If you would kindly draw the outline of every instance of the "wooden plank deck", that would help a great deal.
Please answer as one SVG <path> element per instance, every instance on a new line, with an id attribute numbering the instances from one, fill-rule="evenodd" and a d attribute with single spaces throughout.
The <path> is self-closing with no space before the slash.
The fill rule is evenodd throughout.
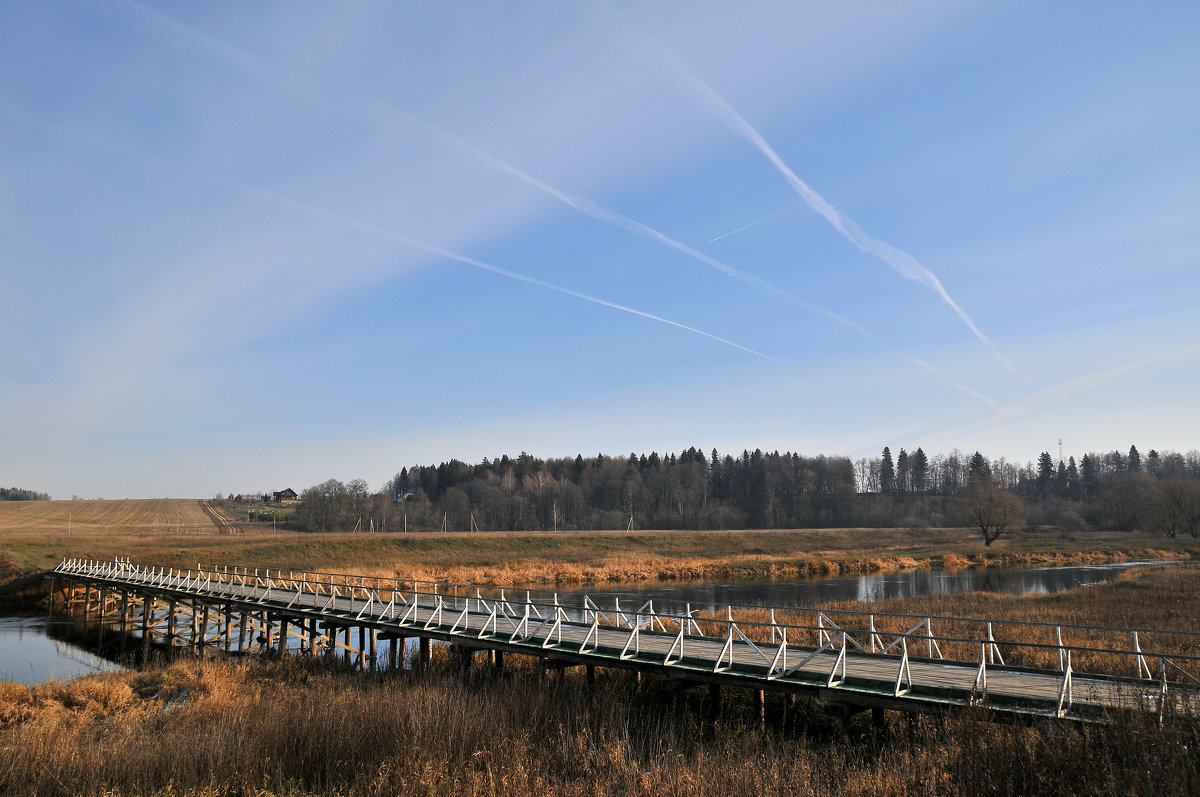
<path id="1" fill-rule="evenodd" d="M 437 640 L 468 647 L 534 655 L 562 665 L 617 667 L 694 682 L 815 695 L 826 702 L 855 708 L 883 707 L 915 712 L 940 712 L 977 704 L 1002 713 L 1037 714 L 1080 719 L 1099 718 L 1114 710 L 1161 709 L 1160 685 L 1155 681 L 1026 668 L 919 657 L 910 652 L 928 645 L 926 637 L 912 636 L 911 645 L 885 654 L 860 650 L 850 636 L 829 630 L 823 647 L 749 641 L 739 634 L 736 622 L 728 621 L 726 638 L 654 629 L 655 621 L 680 622 L 645 611 L 627 612 L 628 627 L 618 626 L 618 613 L 532 603 L 349 588 L 351 595 L 337 595 L 337 585 L 320 582 L 225 578 L 166 578 L 161 571 L 81 565 L 59 566 L 54 575 L 114 589 L 139 591 L 166 600 L 207 602 L 233 608 L 245 618 L 251 612 L 263 614 L 268 638 L 275 624 L 320 621 L 328 646 L 365 656 L 367 651 L 350 647 L 349 628 L 371 629 L 373 633 Z M 344 628 L 346 641 L 341 643 L 332 635 Z M 720 627 L 724 621 L 705 620 L 706 625 Z M 190 626 L 198 622 L 193 602 Z M 292 629 L 302 640 L 311 639 Z"/>

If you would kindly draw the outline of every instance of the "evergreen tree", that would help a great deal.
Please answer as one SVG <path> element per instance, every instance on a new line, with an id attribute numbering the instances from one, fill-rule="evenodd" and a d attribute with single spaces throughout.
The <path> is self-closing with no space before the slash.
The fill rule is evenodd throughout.
<path id="1" fill-rule="evenodd" d="M 901 448 L 896 461 L 896 477 L 897 481 L 896 486 L 898 492 L 905 493 L 909 492 L 910 482 L 910 470 L 911 466 L 910 459 L 904 448 Z"/>
<path id="2" fill-rule="evenodd" d="M 980 478 L 991 476 L 991 466 L 987 459 L 978 451 L 976 451 L 969 462 L 969 479 L 973 481 Z"/>
<path id="3" fill-rule="evenodd" d="M 895 474 L 892 456 L 888 447 L 884 446 L 882 453 L 880 475 L 880 489 L 882 493 L 887 494 L 892 493 L 895 488 Z"/>
<path id="4" fill-rule="evenodd" d="M 1053 460 L 1050 454 L 1044 451 L 1039 456 L 1037 468 L 1037 484 L 1039 493 L 1044 494 L 1048 492 L 1053 482 L 1055 474 L 1055 468 Z"/>
<path id="5" fill-rule="evenodd" d="M 1127 462 L 1127 469 L 1129 473 L 1141 473 L 1141 458 L 1136 446 L 1131 446 L 1129 452 Z"/>
<path id="6" fill-rule="evenodd" d="M 1099 487 L 1100 482 L 1098 465 L 1092 456 L 1085 454 L 1080 461 L 1080 481 L 1083 493 L 1083 500 L 1086 501 L 1092 496 Z"/>
<path id="7" fill-rule="evenodd" d="M 922 493 L 927 489 L 928 467 L 929 465 L 927 456 L 921 447 L 918 447 L 912 456 L 910 464 L 912 488 L 914 492 Z"/>

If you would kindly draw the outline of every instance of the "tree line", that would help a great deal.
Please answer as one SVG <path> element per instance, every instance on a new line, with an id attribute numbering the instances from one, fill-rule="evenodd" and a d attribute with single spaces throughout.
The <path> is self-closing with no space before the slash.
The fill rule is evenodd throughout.
<path id="1" fill-rule="evenodd" d="M 1026 503 L 1029 524 L 1143 530 L 1168 534 L 1200 534 L 1200 452 L 1150 451 L 1143 457 L 1134 446 L 1127 452 L 1094 452 L 1057 461 L 1047 451 L 1025 465 L 957 451 L 929 456 L 920 447 L 853 461 L 847 457 L 744 450 L 737 456 L 693 447 L 679 453 L 539 459 L 525 452 L 470 464 L 459 460 L 403 468 L 379 490 L 372 491 L 366 482 L 330 480 L 304 490 L 291 523 L 304 530 L 492 530 L 689 529 L 947 526 L 961 524 L 961 494 L 982 477 Z"/>
<path id="2" fill-rule="evenodd" d="M 50 500 L 50 495 L 46 493 L 14 487 L 0 487 L 0 501 L 33 501 Z"/>

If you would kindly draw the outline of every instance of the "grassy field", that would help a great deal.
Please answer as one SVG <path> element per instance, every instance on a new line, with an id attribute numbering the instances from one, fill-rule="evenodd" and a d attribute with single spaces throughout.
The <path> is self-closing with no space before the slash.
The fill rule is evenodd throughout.
<path id="1" fill-rule="evenodd" d="M 993 724 L 981 713 L 911 723 L 891 714 L 881 731 L 860 714 L 844 739 L 817 703 L 768 694 L 765 729 L 760 730 L 747 695 L 729 691 L 715 728 L 706 724 L 707 689 L 661 690 L 653 678 L 638 685 L 624 672 L 600 670 L 594 690 L 573 670 L 560 683 L 525 657 L 509 656 L 501 676 L 481 667 L 464 676 L 440 652 L 427 676 L 376 676 L 348 672 L 324 661 L 293 657 L 280 661 L 183 660 L 150 668 L 31 687 L 0 683 L 0 793 L 20 795 L 391 795 L 528 794 L 551 795 L 727 795 L 731 794 L 966 795 L 1151 795 L 1200 793 L 1200 721 L 1172 716 L 1161 728 L 1152 717 L 1124 716 L 1107 725 L 1079 726 L 1050 722 L 1015 725 Z M 1139 569 L 1112 583 L 1046 597 L 1005 598 L 977 595 L 914 599 L 884 605 L 918 613 L 971 614 L 982 603 L 1012 619 L 1036 619 L 1066 609 L 1081 621 L 1111 625 L 1154 614 L 1156 605 L 1178 612 L 1170 621 L 1191 625 L 1200 612 L 1196 586 L 1200 565 Z"/>
<path id="2" fill-rule="evenodd" d="M 462 583 L 603 583 L 685 579 L 747 579 L 882 572 L 929 567 L 957 568 L 1081 563 L 1200 556 L 1200 541 L 1190 538 L 1175 540 L 1125 532 L 1061 532 L 1053 529 L 1021 533 L 986 548 L 976 535 L 965 529 L 860 529 L 680 532 L 615 532 L 308 534 L 249 527 L 237 533 L 212 518 L 198 500 L 155 501 L 71 501 L 0 503 L 0 579 L 51 567 L 66 555 L 105 559 L 124 554 L 143 562 L 189 568 L 201 561 L 381 575 L 446 579 Z"/>

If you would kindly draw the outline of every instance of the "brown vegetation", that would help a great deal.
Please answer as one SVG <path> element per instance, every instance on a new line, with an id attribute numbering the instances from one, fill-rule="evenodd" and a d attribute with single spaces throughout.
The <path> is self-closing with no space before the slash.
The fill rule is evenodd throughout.
<path id="1" fill-rule="evenodd" d="M 200 533 L 215 533 L 220 526 L 203 507 L 206 502 L 193 499 L 128 499 L 120 500 L 0 502 L 0 536 L 12 534 L 70 534 L 87 535 L 122 533 L 129 534 Z"/>
<path id="2" fill-rule="evenodd" d="M 526 658 L 510 657 L 501 677 L 478 667 L 469 677 L 454 672 L 448 655 L 438 655 L 433 672 L 421 677 L 362 675 L 319 660 L 247 661 L 187 660 L 148 669 L 30 687 L 0 685 L 0 793 L 20 795 L 303 795 L 483 794 L 610 795 L 640 794 L 715 795 L 759 793 L 802 794 L 1193 794 L 1200 790 L 1200 722 L 1176 717 L 1160 728 L 1152 717 L 1127 716 L 1107 725 L 1081 727 L 1049 722 L 1023 726 L 992 724 L 981 714 L 909 723 L 890 715 L 885 730 L 872 732 L 866 716 L 858 717 L 843 740 L 817 704 L 768 694 L 766 730 L 759 732 L 747 695 L 732 693 L 715 730 L 705 725 L 707 690 L 693 688 L 669 697 L 649 680 L 639 689 L 627 673 L 601 670 L 594 689 L 575 671 L 559 683 Z M 1067 607 L 1082 621 L 1118 624 L 1150 618 L 1154 609 L 1131 606 L 1150 593 L 1173 612 L 1162 622 L 1186 625 L 1196 614 L 1195 569 L 1189 566 L 1134 575 L 1112 584 L 1046 598 L 1002 598 L 978 595 L 889 602 L 886 609 L 967 614 L 987 600 L 989 609 L 1015 617 L 1045 617 Z"/>
<path id="3" fill-rule="evenodd" d="M 65 555 L 104 559 L 131 554 L 142 562 L 193 569 L 199 561 L 448 580 L 461 583 L 526 584 L 590 584 L 683 579 L 756 579 L 889 572 L 919 568 L 1006 567 L 1187 557 L 1200 554 L 1200 541 L 1189 537 L 1169 539 L 1126 532 L 1082 532 L 1067 534 L 1052 530 L 1017 533 L 990 547 L 966 529 L 874 529 L 729 531 L 535 532 L 336 534 L 281 532 L 249 526 L 243 534 L 225 534 L 195 501 L 83 501 L 75 502 L 23 502 L 17 509 L 38 505 L 52 514 L 15 512 L 12 505 L 0 505 L 0 542 L 18 572 L 34 572 L 52 567 Z"/>

